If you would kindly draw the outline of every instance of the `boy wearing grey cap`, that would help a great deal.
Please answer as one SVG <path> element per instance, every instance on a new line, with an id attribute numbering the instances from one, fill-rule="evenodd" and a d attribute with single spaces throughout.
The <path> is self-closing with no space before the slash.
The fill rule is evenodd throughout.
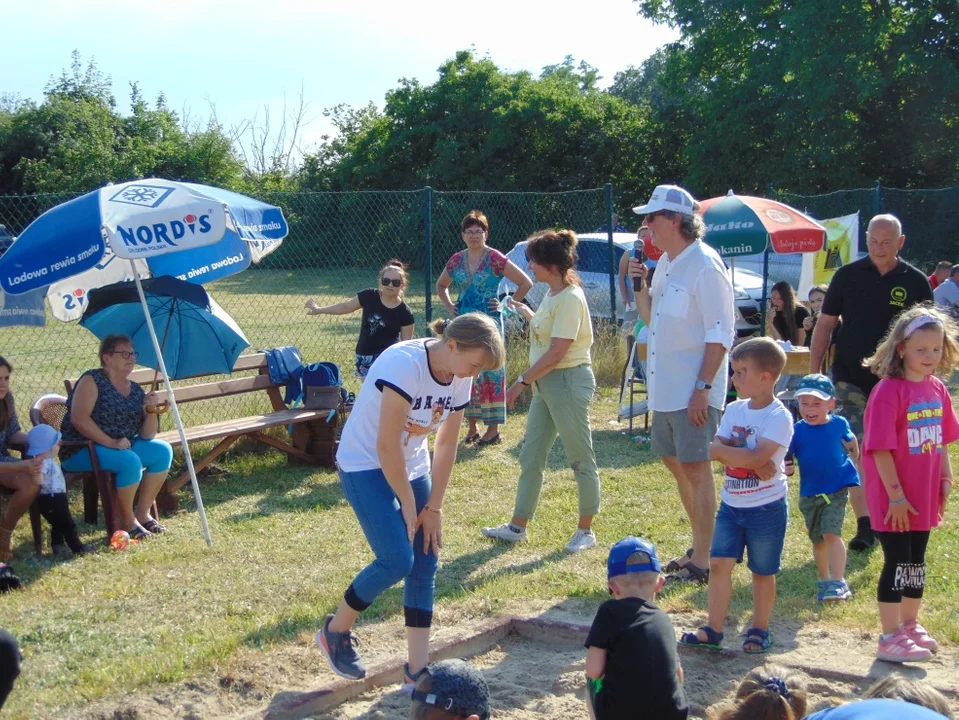
<path id="1" fill-rule="evenodd" d="M 412 694 L 413 701 L 409 715 L 410 720 L 489 720 L 490 714 L 489 689 L 482 675 L 474 668 L 461 659 L 450 659 L 428 665 L 425 671 L 419 675 Z"/>
<path id="2" fill-rule="evenodd" d="M 586 640 L 587 703 L 593 720 L 685 720 L 688 716 L 688 703 L 683 687 L 683 673 L 677 654 L 675 632 L 669 616 L 652 602 L 664 583 L 660 562 L 653 543 L 630 536 L 618 542 L 611 548 L 608 559 L 608 590 L 615 598 L 601 604 Z"/>

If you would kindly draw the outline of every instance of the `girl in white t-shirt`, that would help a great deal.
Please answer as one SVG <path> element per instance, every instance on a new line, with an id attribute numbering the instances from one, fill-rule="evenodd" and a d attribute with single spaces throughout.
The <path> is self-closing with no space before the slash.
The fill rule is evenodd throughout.
<path id="1" fill-rule="evenodd" d="M 383 591 L 405 578 L 404 603 L 408 645 L 408 662 L 405 667 L 404 689 L 410 689 L 427 664 L 437 558 L 441 542 L 443 500 L 456 456 L 457 440 L 464 409 L 469 405 L 473 379 L 481 372 L 503 366 L 506 352 L 498 328 L 488 316 L 472 312 L 458 317 L 444 327 L 439 338 L 408 340 L 387 348 L 371 366 L 365 385 L 344 428 L 336 458 L 344 494 L 354 510 L 376 559 L 354 578 L 334 616 L 330 614 L 315 639 L 336 674 L 352 679 L 364 678 L 366 669 L 356 650 L 351 628 L 360 612 L 367 608 Z M 427 439 L 436 430 L 433 475 Z"/>

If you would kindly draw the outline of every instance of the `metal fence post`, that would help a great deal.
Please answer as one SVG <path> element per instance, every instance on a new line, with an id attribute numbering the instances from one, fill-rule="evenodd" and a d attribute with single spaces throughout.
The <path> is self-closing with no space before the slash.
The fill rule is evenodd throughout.
<path id="1" fill-rule="evenodd" d="M 768 246 L 763 254 L 763 279 L 761 308 L 760 315 L 760 336 L 766 336 L 766 319 L 769 300 L 767 296 L 768 276 L 770 248 Z"/>
<path id="2" fill-rule="evenodd" d="M 873 196 L 873 216 L 880 214 L 881 210 L 881 189 L 880 180 L 875 180 L 873 188 L 874 191 Z"/>
<path id="3" fill-rule="evenodd" d="M 425 298 L 425 312 L 427 325 L 432 321 L 432 297 L 433 289 L 432 266 L 432 189 L 429 185 L 424 190 L 424 237 L 425 245 L 424 258 Z"/>
<path id="4" fill-rule="evenodd" d="M 618 277 L 618 269 L 616 266 L 613 241 L 614 228 L 613 223 L 613 196 L 611 183 L 606 183 L 604 187 L 606 202 L 606 221 L 608 232 L 609 284 L 610 296 L 611 320 L 615 325 L 617 321 L 616 296 L 616 280 Z"/>

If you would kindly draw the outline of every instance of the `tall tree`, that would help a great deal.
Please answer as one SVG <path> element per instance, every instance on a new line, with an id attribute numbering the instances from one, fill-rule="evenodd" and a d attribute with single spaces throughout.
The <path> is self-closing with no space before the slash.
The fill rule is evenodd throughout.
<path id="1" fill-rule="evenodd" d="M 959 17 L 953 4 L 938 0 L 650 0 L 637 0 L 642 16 L 678 28 L 685 62 L 667 66 L 656 82 L 662 87 L 694 80 L 703 91 L 691 94 L 686 105 L 696 122 L 683 152 L 687 163 L 686 182 L 705 194 L 717 194 L 730 187 L 745 191 L 775 183 L 799 190 L 815 191 L 869 184 L 873 180 L 900 187 L 926 187 L 957 182 L 959 165 Z"/>

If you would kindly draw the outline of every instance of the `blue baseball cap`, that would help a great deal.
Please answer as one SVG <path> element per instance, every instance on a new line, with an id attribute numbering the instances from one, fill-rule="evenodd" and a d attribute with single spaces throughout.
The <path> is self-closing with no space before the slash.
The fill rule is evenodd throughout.
<path id="1" fill-rule="evenodd" d="M 634 572 L 660 572 L 662 567 L 654 545 L 646 540 L 630 536 L 614 544 L 610 550 L 607 563 L 608 573 L 608 579 Z M 643 553 L 649 556 L 650 562 L 641 564 L 626 565 L 627 560 L 633 553 Z"/>
<path id="2" fill-rule="evenodd" d="M 835 398 L 835 389 L 833 383 L 827 376 L 817 373 L 804 376 L 799 382 L 794 392 L 794 397 L 798 397 L 804 395 L 810 395 L 823 400 L 829 400 Z"/>

